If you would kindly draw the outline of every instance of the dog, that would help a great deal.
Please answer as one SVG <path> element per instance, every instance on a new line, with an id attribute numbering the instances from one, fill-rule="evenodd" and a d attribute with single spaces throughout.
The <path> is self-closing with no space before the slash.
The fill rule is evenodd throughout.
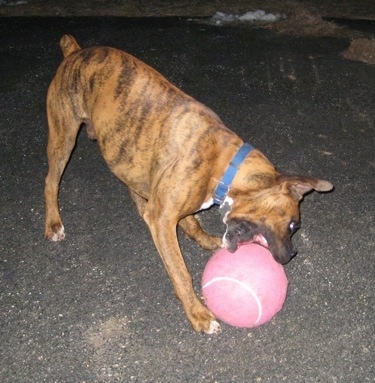
<path id="1" fill-rule="evenodd" d="M 252 241 L 268 248 L 277 262 L 284 264 L 296 254 L 290 239 L 300 223 L 299 203 L 305 194 L 313 190 L 320 192 L 330 191 L 333 187 L 330 182 L 309 177 L 281 175 L 262 153 L 248 144 L 226 127 L 213 111 L 184 93 L 165 79 L 161 74 L 136 58 L 122 51 L 108 47 L 81 48 L 72 36 L 64 35 L 59 42 L 64 58 L 49 87 L 47 98 L 47 113 L 49 129 L 47 152 L 49 169 L 45 181 L 45 200 L 46 208 L 45 237 L 53 241 L 63 240 L 65 234 L 58 204 L 59 182 L 74 147 L 79 129 L 84 126 L 90 139 L 96 140 L 110 169 L 127 187 L 139 213 L 146 223 L 185 313 L 193 328 L 198 332 L 215 333 L 221 330 L 219 323 L 194 291 L 191 277 L 183 260 L 175 229 L 180 226 L 187 236 L 193 239 L 205 249 L 214 250 L 223 246 L 234 252 L 240 243 Z M 194 214 L 215 204 L 219 206 L 226 228 L 223 238 L 212 236 L 203 231 Z"/>

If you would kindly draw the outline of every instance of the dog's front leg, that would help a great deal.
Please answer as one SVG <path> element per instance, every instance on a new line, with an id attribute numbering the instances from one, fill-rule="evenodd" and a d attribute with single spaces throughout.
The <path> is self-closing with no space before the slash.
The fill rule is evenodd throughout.
<path id="1" fill-rule="evenodd" d="M 196 241 L 202 248 L 209 250 L 215 250 L 221 247 L 222 239 L 208 234 L 203 230 L 197 218 L 192 215 L 190 215 L 180 220 L 179 225 L 183 230 L 187 237 L 192 239 Z"/>
<path id="2" fill-rule="evenodd" d="M 209 334 L 220 332 L 220 326 L 213 315 L 196 295 L 193 288 L 192 279 L 188 271 L 180 250 L 176 233 L 176 227 L 179 219 L 170 214 L 163 208 L 158 209 L 153 203 L 149 201 L 145 209 L 144 218 L 149 227 L 155 244 L 165 266 L 167 272 L 170 278 L 177 296 L 181 302 L 186 315 L 194 329 L 199 332 L 202 331 Z"/>

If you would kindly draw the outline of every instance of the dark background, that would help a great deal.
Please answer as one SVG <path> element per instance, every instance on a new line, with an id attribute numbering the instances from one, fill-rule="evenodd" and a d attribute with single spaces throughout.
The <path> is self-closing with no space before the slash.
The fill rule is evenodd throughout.
<path id="1" fill-rule="evenodd" d="M 374 143 L 375 92 L 374 67 L 361 62 L 344 60 L 340 54 L 351 43 L 350 32 L 345 36 L 297 36 L 248 25 L 214 26 L 177 18 L 109 18 L 99 17 L 53 18 L 0 18 L 0 346 L 0 376 L 2 382 L 211 382 L 334 383 L 371 382 L 374 378 L 374 264 L 375 164 Z M 308 195 L 301 206 L 302 226 L 294 238 L 299 254 L 285 268 L 289 281 L 288 297 L 282 311 L 267 324 L 255 329 L 238 329 L 222 324 L 222 333 L 215 336 L 194 333 L 182 312 L 144 222 L 138 216 L 126 189 L 108 170 L 96 146 L 81 131 L 75 152 L 62 180 L 60 201 L 67 237 L 62 243 L 49 242 L 43 239 L 44 220 L 43 187 L 47 168 L 45 150 L 47 135 L 45 100 L 47 88 L 61 60 L 58 42 L 63 33 L 72 33 L 83 46 L 105 44 L 126 50 L 155 67 L 175 84 L 216 111 L 228 126 L 267 155 L 280 171 L 314 176 L 330 180 L 335 186 L 334 193 Z M 181 246 L 198 294 L 203 268 L 211 254 L 181 236 Z M 201 214 L 204 226 L 210 231 L 221 235 L 224 230 L 217 208 Z M 372 24 L 358 22 L 355 29 L 368 37 L 375 32 Z"/>

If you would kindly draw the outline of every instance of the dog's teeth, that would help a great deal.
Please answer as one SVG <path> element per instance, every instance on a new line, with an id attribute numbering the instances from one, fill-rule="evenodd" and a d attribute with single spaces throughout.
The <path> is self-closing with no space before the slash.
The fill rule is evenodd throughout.
<path id="1" fill-rule="evenodd" d="M 261 245 L 265 247 L 268 247 L 268 243 L 266 239 L 262 234 L 259 234 L 255 236 L 254 235 L 253 242 L 259 243 L 257 244 Z"/>
<path id="2" fill-rule="evenodd" d="M 262 244 L 265 246 L 268 246 L 268 242 L 264 236 L 261 236 L 262 240 Z"/>

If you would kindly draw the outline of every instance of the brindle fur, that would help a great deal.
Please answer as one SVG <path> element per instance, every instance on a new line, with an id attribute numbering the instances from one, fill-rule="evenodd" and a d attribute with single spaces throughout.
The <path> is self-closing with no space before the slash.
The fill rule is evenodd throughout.
<path id="1" fill-rule="evenodd" d="M 49 168 L 45 183 L 46 216 L 45 237 L 56 241 L 64 239 L 65 235 L 58 205 L 58 192 L 61 176 L 70 157 L 80 127 L 85 124 L 89 138 L 97 140 L 102 154 L 111 170 L 128 188 L 140 214 L 146 222 L 151 232 L 154 242 L 188 318 L 195 330 L 210 333 L 219 331 L 220 327 L 213 315 L 204 305 L 194 292 L 191 279 L 180 250 L 176 234 L 176 226 L 180 225 L 187 235 L 195 240 L 204 248 L 213 250 L 221 246 L 221 240 L 204 232 L 194 215 L 202 206 L 210 203 L 215 188 L 232 158 L 243 143 L 240 138 L 226 127 L 215 113 L 168 82 L 161 74 L 127 53 L 108 47 L 81 48 L 72 36 L 64 35 L 59 43 L 65 57 L 48 89 L 47 106 L 49 133 L 47 149 Z M 309 178 L 281 176 L 259 150 L 253 150 L 241 166 L 227 197 L 232 203 L 231 209 L 226 216 L 227 232 L 224 243 L 234 250 L 240 242 L 251 239 L 252 230 L 242 230 L 239 234 L 231 235 L 240 221 L 260 228 L 258 232 L 266 231 L 273 257 L 280 262 L 286 262 L 290 257 L 290 234 L 288 227 L 291 219 L 299 220 L 298 203 L 304 193 L 311 190 L 326 191 L 333 187 L 329 182 Z"/>

